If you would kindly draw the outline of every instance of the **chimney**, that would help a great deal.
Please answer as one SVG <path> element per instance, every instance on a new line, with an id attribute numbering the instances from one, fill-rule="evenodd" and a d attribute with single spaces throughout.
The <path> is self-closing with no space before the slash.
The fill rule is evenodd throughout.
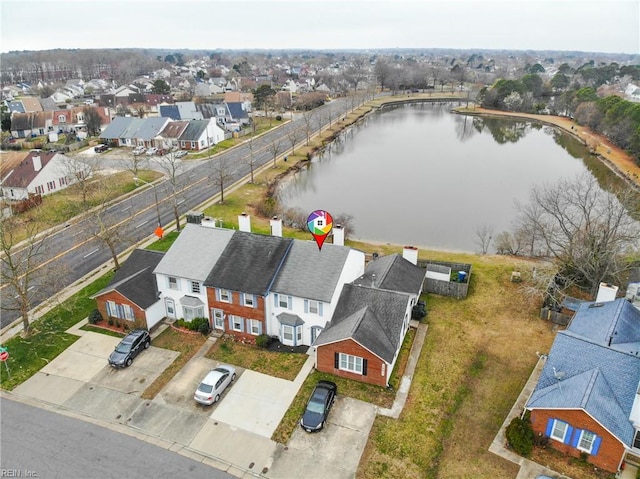
<path id="1" fill-rule="evenodd" d="M 417 265 L 418 255 L 418 248 L 413 246 L 404 246 L 403 251 L 403 258 L 415 265 Z"/>
<path id="2" fill-rule="evenodd" d="M 273 216 L 273 217 L 270 221 L 271 231 L 271 235 L 279 237 L 282 237 L 282 220 L 277 216 Z"/>
<path id="3" fill-rule="evenodd" d="M 42 168 L 41 156 L 33 156 L 32 161 L 33 159 L 33 166 L 35 171 L 37 172 L 41 170 Z"/>
<path id="4" fill-rule="evenodd" d="M 213 228 L 217 227 L 216 226 L 216 221 L 214 218 L 208 217 L 203 217 L 200 221 L 200 225 L 204 227 Z"/>
<path id="5" fill-rule="evenodd" d="M 337 245 L 344 246 L 344 229 L 342 225 L 338 224 L 337 224 L 332 227 L 333 236 L 333 244 Z"/>
<path id="6" fill-rule="evenodd" d="M 606 302 L 615 300 L 618 289 L 618 287 L 608 283 L 600 283 L 596 299 L 596 302 L 600 303 L 601 302 Z"/>
<path id="7" fill-rule="evenodd" d="M 250 217 L 245 211 L 238 216 L 239 230 L 242 231 L 247 232 L 251 232 Z"/>

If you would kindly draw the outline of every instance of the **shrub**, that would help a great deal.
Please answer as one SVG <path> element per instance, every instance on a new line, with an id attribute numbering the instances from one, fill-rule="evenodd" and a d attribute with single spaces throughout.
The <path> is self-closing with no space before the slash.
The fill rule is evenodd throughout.
<path id="1" fill-rule="evenodd" d="M 523 418 L 517 417 L 513 419 L 507 427 L 506 432 L 506 436 L 509 446 L 517 453 L 525 457 L 529 456 L 531 454 L 533 447 L 534 434 L 531 425 L 528 412 Z"/>
<path id="2" fill-rule="evenodd" d="M 95 309 L 89 314 L 88 321 L 91 324 L 95 324 L 98 322 L 103 320 L 103 319 L 99 310 Z"/>
<path id="3" fill-rule="evenodd" d="M 201 334 L 206 336 L 207 335 L 210 333 L 210 327 L 208 321 L 206 322 L 200 323 L 198 330 Z"/>
<path id="4" fill-rule="evenodd" d="M 203 324 L 208 326 L 208 319 L 206 318 L 201 317 L 199 318 L 195 318 L 189 322 L 187 324 L 188 329 L 192 331 L 200 331 L 201 325 L 204 325 Z"/>
<path id="5" fill-rule="evenodd" d="M 282 121 L 282 116 L 280 115 L 278 115 L 275 117 L 276 121 Z"/>
<path id="6" fill-rule="evenodd" d="M 114 319 L 111 317 L 109 317 L 108 320 L 108 324 L 111 326 L 115 325 L 114 324 Z"/>
<path id="7" fill-rule="evenodd" d="M 256 345 L 259 347 L 267 349 L 273 340 L 270 336 L 265 334 L 260 334 L 256 339 Z"/>

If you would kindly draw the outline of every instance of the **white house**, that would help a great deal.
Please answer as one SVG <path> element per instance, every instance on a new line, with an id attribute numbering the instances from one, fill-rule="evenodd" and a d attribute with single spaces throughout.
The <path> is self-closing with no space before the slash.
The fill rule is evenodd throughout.
<path id="1" fill-rule="evenodd" d="M 206 289 L 204 283 L 234 233 L 235 230 L 211 229 L 197 225 L 190 224 L 185 227 L 171 247 L 154 270 L 160 298 L 164 301 L 166 318 L 191 320 L 197 317 L 208 317 L 207 298 Z"/>
<path id="2" fill-rule="evenodd" d="M 272 336 L 278 336 L 282 343 L 288 345 L 311 345 L 331 318 L 345 283 L 349 283 L 362 275 L 365 268 L 365 257 L 363 252 L 335 244 L 325 244 L 320 250 L 314 241 L 295 240 L 275 281 L 266 302 L 267 333 Z"/>
<path id="3" fill-rule="evenodd" d="M 30 194 L 46 195 L 64 189 L 75 181 L 71 172 L 76 173 L 78 169 L 70 166 L 70 162 L 74 160 L 60 153 L 33 150 L 18 164 L 8 171 L 2 180 L 2 193 L 5 198 L 17 201 L 27 199 Z"/>

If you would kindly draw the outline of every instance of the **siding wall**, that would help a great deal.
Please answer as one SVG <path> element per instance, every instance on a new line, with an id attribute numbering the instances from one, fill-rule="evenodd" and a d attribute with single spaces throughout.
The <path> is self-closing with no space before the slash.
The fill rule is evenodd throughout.
<path id="1" fill-rule="evenodd" d="M 537 409 L 532 411 L 531 416 L 532 427 L 536 435 L 546 435 L 546 429 L 549 419 L 558 419 L 568 423 L 573 429 L 586 429 L 598 435 L 601 439 L 601 443 L 597 455 L 588 457 L 588 461 L 595 466 L 601 469 L 611 472 L 616 472 L 624 453 L 624 448 L 620 441 L 619 441 L 582 410 L 549 410 Z M 580 451 L 569 444 L 563 444 L 556 440 L 549 438 L 549 444 L 550 446 L 566 454 L 576 457 L 580 457 Z"/>
<path id="2" fill-rule="evenodd" d="M 387 385 L 387 373 L 388 365 L 385 365 L 385 375 L 381 374 L 383 361 L 351 339 L 338 342 L 319 346 L 316 349 L 316 370 L 359 381 L 378 385 L 384 387 Z M 367 360 L 367 376 L 342 370 L 335 368 L 335 352 L 361 357 Z"/>

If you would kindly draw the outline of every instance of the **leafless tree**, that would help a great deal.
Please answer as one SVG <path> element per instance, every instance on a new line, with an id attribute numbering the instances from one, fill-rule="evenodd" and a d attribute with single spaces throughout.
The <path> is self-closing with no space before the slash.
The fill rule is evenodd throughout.
<path id="1" fill-rule="evenodd" d="M 475 231 L 476 239 L 476 243 L 480 248 L 482 255 L 487 254 L 491 244 L 494 230 L 494 226 L 486 224 L 482 224 L 477 227 Z"/>
<path id="2" fill-rule="evenodd" d="M 303 114 L 304 126 L 306 137 L 306 144 L 308 147 L 310 140 L 311 134 L 313 130 L 313 121 L 315 117 L 315 111 L 304 111 Z"/>
<path id="3" fill-rule="evenodd" d="M 184 163 L 172 152 L 169 153 L 160 157 L 158 163 L 162 170 L 166 173 L 169 184 L 171 188 L 171 198 L 175 221 L 176 221 L 176 228 L 179 232 L 181 229 L 179 209 L 180 199 L 180 192 L 184 185 L 181 180 L 180 175 L 184 170 Z"/>
<path id="4" fill-rule="evenodd" d="M 387 59 L 383 58 L 378 58 L 375 65 L 374 70 L 377 80 L 381 87 L 381 91 L 384 91 L 385 85 L 387 80 L 391 73 L 392 67 Z"/>
<path id="5" fill-rule="evenodd" d="M 289 141 L 290 146 L 291 144 L 291 154 L 294 155 L 295 153 L 295 147 L 298 142 L 301 138 L 300 130 L 296 128 L 291 128 L 287 134 L 287 138 Z"/>
<path id="6" fill-rule="evenodd" d="M 587 172 L 572 179 L 562 179 L 555 183 L 533 188 L 528 204 L 518 204 L 521 223 L 530 231 L 535 231 L 552 256 L 557 260 L 561 273 L 575 283 L 589 288 L 594 297 L 602 281 L 619 282 L 621 273 L 628 269 L 631 261 L 640 259 L 640 224 L 629 215 L 628 211 L 637 211 L 640 198 L 631 188 L 623 188 L 606 185 L 608 191 L 600 187 L 596 178 Z"/>
<path id="7" fill-rule="evenodd" d="M 250 183 L 254 183 L 254 172 L 257 160 L 254 154 L 253 136 L 251 136 L 248 146 L 249 148 L 249 155 L 244 158 L 244 162 L 249 166 L 250 170 Z"/>
<path id="8" fill-rule="evenodd" d="M 119 160 L 119 164 L 126 170 L 132 172 L 133 176 L 136 177 L 138 176 L 139 172 L 147 163 L 147 159 L 145 155 L 135 155 L 133 153 L 129 154 L 131 155 Z"/>
<path id="9" fill-rule="evenodd" d="M 60 176 L 66 178 L 73 183 L 72 187 L 78 190 L 81 195 L 82 207 L 86 209 L 90 184 L 95 180 L 95 176 L 99 169 L 98 162 L 94 159 L 89 157 L 73 156 L 65 156 L 61 167 Z"/>
<path id="10" fill-rule="evenodd" d="M 232 180 L 233 176 L 232 175 L 231 166 L 227 157 L 223 156 L 216 159 L 211 162 L 212 167 L 212 171 L 211 178 L 213 182 L 219 186 L 221 196 L 220 203 L 224 203 L 224 190 L 228 182 Z"/>
<path id="11" fill-rule="evenodd" d="M 272 157 L 273 162 L 273 166 L 275 169 L 276 165 L 276 160 L 279 154 L 282 152 L 281 143 L 280 139 L 276 138 L 268 145 L 268 149 Z"/>
<path id="12" fill-rule="evenodd" d="M 45 264 L 50 237 L 50 233 L 44 230 L 44 223 L 37 219 L 22 225 L 26 230 L 26 239 L 18 243 L 18 231 L 21 226 L 17 217 L 11 217 L 0 221 L 0 289 L 2 293 L 1 309 L 5 311 L 16 311 L 21 315 L 24 333 L 29 334 L 31 330 L 31 319 L 30 315 L 31 305 L 40 286 L 50 286 L 54 285 L 63 278 L 63 271 L 53 271 L 50 265 Z"/>

